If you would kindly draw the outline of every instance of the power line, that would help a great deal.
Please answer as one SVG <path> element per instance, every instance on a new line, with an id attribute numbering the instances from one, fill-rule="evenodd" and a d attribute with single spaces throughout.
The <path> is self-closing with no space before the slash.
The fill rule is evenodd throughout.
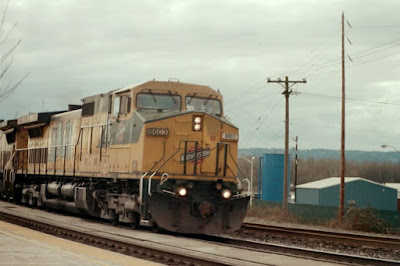
<path id="1" fill-rule="evenodd" d="M 352 54 L 352 59 L 354 60 L 371 55 L 396 47 L 400 45 L 400 43 L 396 43 L 400 41 L 400 39 L 397 39 L 392 41 L 358 52 Z M 298 74 L 305 75 L 307 78 L 318 75 L 318 74 L 311 73 L 311 76 L 307 76 L 306 73 L 308 73 L 312 71 L 317 71 L 338 65 L 340 62 L 340 58 L 338 57 L 339 58 L 329 60 L 329 61 L 311 66 L 307 68 L 303 68 L 299 70 L 290 72 L 288 74 L 292 75 L 294 74 Z M 391 44 L 395 44 L 394 45 L 369 53 L 366 52 L 373 50 L 386 46 Z M 362 55 L 360 56 L 353 57 L 356 55 Z M 387 57 L 386 55 L 382 58 Z M 376 58 L 379 59 L 381 58 Z"/>
<path id="2" fill-rule="evenodd" d="M 400 27 L 400 25 L 376 25 L 374 26 L 361 26 L 351 27 L 354 29 L 364 29 L 379 28 L 396 28 Z"/>
<path id="3" fill-rule="evenodd" d="M 304 64 L 302 68 L 298 70 L 289 72 L 287 73 L 291 75 L 295 74 L 300 75 L 305 75 L 308 79 L 315 76 L 322 75 L 338 71 L 341 69 L 338 69 L 320 72 L 321 70 L 337 66 L 339 66 L 340 58 L 337 58 L 333 58 L 325 62 L 313 65 L 309 66 L 311 67 L 304 68 L 308 63 Z M 400 46 L 400 38 L 359 52 L 357 52 L 352 54 L 352 59 L 356 61 L 361 58 L 363 58 L 382 52 L 386 50 L 395 48 Z M 230 103 L 246 99 L 257 91 L 263 88 L 265 85 L 257 86 L 266 80 L 266 78 L 256 83 L 231 99 L 227 99 L 226 103 Z M 391 54 L 378 57 L 362 62 L 356 62 L 348 67 L 351 68 L 381 59 L 399 53 L 391 53 Z M 228 110 L 239 108 L 252 102 L 251 100 L 243 104 L 233 107 Z M 309 62 L 311 63 L 323 53 L 319 53 L 313 60 L 312 58 Z M 335 41 L 330 43 L 328 46 L 328 48 L 338 40 L 336 38 Z M 255 89 L 253 88 L 258 87 Z"/>
<path id="4" fill-rule="evenodd" d="M 236 109 L 241 108 L 245 106 L 249 106 L 250 107 L 254 106 L 254 103 L 258 102 L 265 99 L 266 98 L 261 95 L 259 95 L 249 94 L 245 102 L 236 104 L 236 105 L 231 106 L 226 108 L 225 111 L 225 112 L 229 112 Z M 252 96 L 252 98 L 248 98 L 251 96 Z"/>
<path id="5" fill-rule="evenodd" d="M 245 95 L 245 96 L 249 94 L 246 92 L 248 92 L 252 90 L 257 86 L 262 83 L 263 83 L 262 85 L 255 89 L 255 91 L 260 89 L 264 87 L 265 86 L 264 82 L 266 79 L 265 77 L 262 81 L 258 82 L 252 86 L 239 93 L 239 94 L 235 96 L 231 99 L 227 99 L 227 103 L 233 102 L 239 99 L 242 99 L 242 96 Z"/>
<path id="6" fill-rule="evenodd" d="M 366 50 L 354 53 L 353 55 L 361 54 L 371 50 L 379 48 L 384 46 L 389 45 L 393 43 L 399 42 L 400 40 L 400 39 L 397 39 L 386 43 L 380 44 L 374 47 L 367 49 Z"/>
<path id="7" fill-rule="evenodd" d="M 387 105 L 391 106 L 398 107 L 400 108 L 400 104 L 393 103 L 387 102 L 374 101 L 366 100 L 362 100 L 351 98 L 346 98 L 348 97 L 344 98 L 349 101 L 355 102 L 361 104 L 366 104 L 383 105 Z M 301 94 L 306 96 L 323 99 L 329 100 L 333 100 L 338 101 L 336 100 L 341 100 L 342 98 L 337 96 L 323 95 L 322 94 L 308 93 L 302 92 Z"/>
<path id="8" fill-rule="evenodd" d="M 258 125 L 256 125 L 254 130 L 245 137 L 244 136 L 243 142 L 241 142 L 240 146 L 244 145 L 251 137 L 253 137 L 258 130 L 261 129 L 263 124 L 262 123 L 266 113 L 271 113 L 272 111 L 276 106 L 278 102 L 279 97 L 276 97 L 275 101 L 271 104 L 269 109 L 261 114 L 255 122 Z"/>

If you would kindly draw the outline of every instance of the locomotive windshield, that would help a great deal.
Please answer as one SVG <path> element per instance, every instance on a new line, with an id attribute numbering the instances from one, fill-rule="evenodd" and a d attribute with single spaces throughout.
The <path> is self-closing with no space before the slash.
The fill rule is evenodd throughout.
<path id="1" fill-rule="evenodd" d="M 204 111 L 207 113 L 216 115 L 220 116 L 221 114 L 221 104 L 219 100 L 207 98 L 203 98 L 191 96 L 187 96 L 186 98 L 186 102 L 187 110 L 195 110 Z"/>
<path id="2" fill-rule="evenodd" d="M 137 100 L 136 104 L 137 108 L 144 109 L 169 110 L 180 110 L 181 108 L 181 97 L 176 95 L 166 94 L 141 93 L 139 93 L 136 98 Z"/>

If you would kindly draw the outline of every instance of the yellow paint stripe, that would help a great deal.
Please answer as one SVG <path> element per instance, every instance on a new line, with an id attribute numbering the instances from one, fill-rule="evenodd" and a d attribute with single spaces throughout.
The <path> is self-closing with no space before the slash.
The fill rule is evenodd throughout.
<path id="1" fill-rule="evenodd" d="M 158 264 L 142 260 L 106 250 L 90 246 L 42 233 L 26 228 L 0 221 L 0 232 L 4 234 L 33 244 L 34 245 L 39 245 L 48 249 L 67 254 L 74 257 L 100 265 L 158 265 Z"/>

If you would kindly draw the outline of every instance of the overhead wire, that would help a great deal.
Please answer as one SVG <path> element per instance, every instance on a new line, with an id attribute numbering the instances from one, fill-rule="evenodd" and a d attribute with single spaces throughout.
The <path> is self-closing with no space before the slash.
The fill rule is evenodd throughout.
<path id="1" fill-rule="evenodd" d="M 287 72 L 278 76 L 299 75 L 306 75 L 307 80 L 308 79 L 316 80 L 315 77 L 325 75 L 334 72 L 341 72 L 340 65 L 341 58 L 339 56 L 318 64 L 314 64 L 315 61 L 328 51 L 337 40 L 336 39 L 328 45 L 323 47 L 325 50 L 318 50 L 310 60 L 299 69 L 295 71 Z M 348 67 L 352 68 L 400 53 L 400 52 L 391 53 L 386 55 L 375 57 L 369 59 L 367 58 L 389 50 L 394 49 L 400 45 L 400 38 L 392 41 L 351 54 L 352 59 L 356 61 L 348 66 Z M 380 106 L 384 105 L 393 108 L 398 109 L 400 105 L 395 103 L 361 100 L 350 98 L 345 99 L 351 102 L 358 104 L 363 104 L 375 106 Z M 259 122 L 254 129 L 247 134 L 240 146 L 246 144 L 249 139 L 252 139 L 255 134 L 260 131 L 263 113 L 256 122 Z M 242 100 L 244 94 L 248 100 L 249 94 L 254 94 L 255 90 L 251 90 L 262 82 L 266 81 L 268 79 L 264 79 L 255 85 L 244 91 L 233 99 L 232 101 Z M 310 94 L 306 97 L 311 97 L 334 101 L 341 100 L 341 97 L 337 97 L 326 95 Z M 358 61 L 362 58 L 368 59 L 366 61 Z M 235 109 L 244 105 L 242 104 L 231 109 Z M 358 29 L 362 27 L 352 27 Z M 304 67 L 310 64 L 312 64 L 308 67 Z M 337 68 L 332 70 L 328 68 Z M 245 105 L 250 104 L 247 101 Z M 349 28 L 346 33 L 350 30 Z M 329 71 L 322 71 L 327 70 Z"/>
<path id="2" fill-rule="evenodd" d="M 247 91 L 248 92 L 254 89 L 254 87 L 257 87 L 258 86 L 263 82 L 267 80 L 265 77 L 264 79 L 256 83 L 243 91 L 242 91 L 232 99 L 227 99 L 226 101 L 227 103 L 232 102 L 236 100 L 241 98 L 243 95 L 247 95 Z"/>
<path id="3" fill-rule="evenodd" d="M 399 44 L 400 39 L 397 39 L 392 41 L 358 52 L 352 54 L 352 60 L 356 60 L 360 58 L 372 55 L 395 47 L 400 46 L 400 42 Z M 296 74 L 300 75 L 301 74 L 306 74 L 310 72 L 315 72 L 305 77 L 307 78 L 318 75 L 318 71 L 331 67 L 335 67 L 334 66 L 339 64 L 341 60 L 339 56 L 337 59 L 332 59 L 326 62 L 320 64 L 314 65 L 308 68 L 304 68 L 300 70 L 296 71 L 289 72 L 288 74 L 292 74 L 290 75 Z M 385 47 L 382 49 L 376 51 L 373 51 L 381 47 Z M 383 58 L 388 57 L 386 56 L 385 56 L 381 58 Z M 367 53 L 370 51 L 371 51 L 373 52 Z M 354 56 L 356 55 L 361 55 L 359 56 Z M 375 60 L 377 59 L 372 59 Z M 335 71 L 337 70 L 332 70 Z M 328 71 L 331 72 L 333 71 Z"/>
<path id="4" fill-rule="evenodd" d="M 379 28 L 396 28 L 400 27 L 400 25 L 375 25 L 373 26 L 362 26 L 352 27 L 355 29 L 364 29 Z"/>
<path id="5" fill-rule="evenodd" d="M 349 101 L 354 103 L 370 105 L 386 105 L 389 107 L 395 108 L 396 109 L 400 109 L 400 104 L 393 103 L 387 102 L 374 101 L 366 100 L 362 100 L 351 98 L 345 97 L 346 101 Z M 334 96 L 319 94 L 302 92 L 301 95 L 304 95 L 308 97 L 321 98 L 319 99 L 333 100 L 335 101 L 342 100 L 342 98 L 338 96 Z"/>
<path id="6" fill-rule="evenodd" d="M 348 65 L 348 68 L 353 68 L 357 66 L 365 64 L 371 62 L 376 61 L 380 59 L 388 57 L 392 55 L 398 54 L 400 52 L 393 53 L 386 55 L 378 57 L 365 61 L 361 62 L 357 62 L 358 59 L 361 58 L 369 56 L 395 47 L 400 46 L 400 43 L 395 45 L 384 48 L 377 51 L 372 51 L 371 53 L 366 53 L 367 52 L 381 47 L 395 43 L 400 41 L 400 38 L 395 40 L 387 43 L 371 48 L 352 54 L 354 55 L 361 54 L 365 53 L 367 54 L 365 54 L 361 56 L 356 56 L 352 58 L 353 60 L 351 65 Z M 320 73 L 314 73 L 308 76 L 307 75 L 307 79 L 314 78 L 313 77 L 320 75 L 328 74 L 328 73 L 341 71 L 341 68 L 338 64 L 338 68 L 334 70 L 331 70 Z"/>
<path id="7" fill-rule="evenodd" d="M 264 78 L 258 82 L 241 92 L 237 95 L 235 96 L 231 99 L 227 99 L 225 103 L 231 103 L 240 100 L 247 97 L 252 94 L 260 88 L 254 89 L 256 87 L 267 80 L 267 78 Z M 334 62 L 328 61 L 321 64 L 313 65 L 311 67 L 304 69 L 303 67 L 299 70 L 294 71 L 287 73 L 283 73 L 279 75 L 271 75 L 271 77 L 276 77 L 284 75 L 290 75 L 308 70 L 312 70 L 313 68 L 317 68 L 317 69 L 322 66 L 331 64 L 337 61 L 338 63 L 340 60 L 340 58 L 336 58 L 335 57 Z M 310 59 L 310 62 L 303 65 L 304 66 L 313 62 L 320 56 L 326 52 L 338 39 L 336 37 L 336 39 L 328 44 L 328 45 L 324 46 L 324 50 L 318 53 L 316 53 L 316 56 Z M 264 87 L 264 84 L 261 86 Z M 318 49 L 315 50 L 318 51 Z M 328 67 L 330 66 L 325 66 Z"/>
<path id="8" fill-rule="evenodd" d="M 249 139 L 254 136 L 255 133 L 259 130 L 262 125 L 261 121 L 262 122 L 266 113 L 271 113 L 272 111 L 276 106 L 278 102 L 279 97 L 276 97 L 273 102 L 269 107 L 269 109 L 265 111 L 259 116 L 258 117 L 254 124 L 256 124 L 254 129 L 246 136 L 240 144 L 239 146 L 243 146 L 248 140 Z"/>
<path id="9" fill-rule="evenodd" d="M 284 75 L 303 74 L 308 74 L 306 78 L 309 78 L 334 72 L 339 71 L 335 69 L 327 71 L 320 72 L 321 70 L 333 67 L 338 66 L 340 62 L 340 57 L 336 57 L 331 59 L 327 61 L 316 65 L 312 63 L 323 54 L 339 39 L 337 38 L 325 46 L 323 46 L 324 49 L 320 50 L 321 52 L 315 54 L 315 56 L 308 61 L 310 62 L 305 64 L 298 70 L 289 72 L 280 76 Z M 241 101 L 253 95 L 257 91 L 266 85 L 259 86 L 263 81 L 264 83 L 267 79 L 266 77 L 258 82 L 241 92 L 235 96 L 231 99 L 227 99 L 225 103 L 231 103 L 237 101 Z M 376 49 L 380 48 L 399 41 L 400 40 L 396 40 L 374 47 L 370 48 L 366 50 L 354 53 L 352 56 L 356 55 L 360 55 L 353 58 L 354 60 L 374 54 L 387 50 L 391 48 L 397 47 L 397 44 L 376 51 Z M 244 103 L 234 107 L 229 108 L 228 110 L 236 109 L 247 105 L 254 101 L 250 99 Z M 355 64 L 352 67 L 383 58 L 388 56 L 384 56 L 382 57 L 373 59 L 369 61 Z M 312 64 L 311 66 L 307 68 L 303 68 L 308 64 Z M 375 50 L 370 53 L 366 53 L 371 50 Z M 362 27 L 351 27 L 356 29 Z M 348 33 L 350 29 L 346 30 L 346 34 Z M 253 89 L 258 86 L 259 88 Z M 259 101 L 256 98 L 255 101 Z"/>
<path id="10" fill-rule="evenodd" d="M 248 95 L 254 98 L 247 98 L 245 102 L 229 107 L 226 108 L 226 112 L 227 112 L 241 108 L 245 106 L 253 106 L 254 103 L 263 100 L 264 97 L 259 97 L 261 96 L 257 95 L 251 94 L 253 95 Z M 266 86 L 266 84 L 261 87 L 259 88 L 262 88 Z M 266 90 L 266 93 L 270 92 Z"/>

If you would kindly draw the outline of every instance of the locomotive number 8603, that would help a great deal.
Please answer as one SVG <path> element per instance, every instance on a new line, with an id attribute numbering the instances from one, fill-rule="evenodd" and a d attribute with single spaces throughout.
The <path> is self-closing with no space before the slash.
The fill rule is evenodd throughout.
<path id="1" fill-rule="evenodd" d="M 84 98 L 82 105 L 71 105 L 68 111 L 35 113 L 0 123 L 0 197 L 11 198 L 18 202 L 34 206 L 41 206 L 88 214 L 115 222 L 127 223 L 135 227 L 139 225 L 186 233 L 228 233 L 239 229 L 246 213 L 249 197 L 241 193 L 236 177 L 237 167 L 238 129 L 224 117 L 222 97 L 220 93 L 206 86 L 173 82 L 150 81 L 139 85 L 131 86 Z"/>

